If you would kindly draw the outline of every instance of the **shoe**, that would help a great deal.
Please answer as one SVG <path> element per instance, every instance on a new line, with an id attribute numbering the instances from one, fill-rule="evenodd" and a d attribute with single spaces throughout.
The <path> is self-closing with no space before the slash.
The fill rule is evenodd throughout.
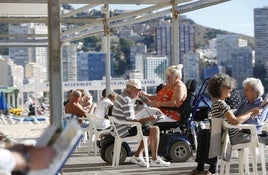
<path id="1" fill-rule="evenodd" d="M 199 175 L 205 171 L 198 171 L 197 169 L 193 169 L 189 174 L 190 175 Z"/>
<path id="2" fill-rule="evenodd" d="M 206 170 L 204 171 L 199 174 L 196 175 L 218 175 L 218 173 L 211 173 L 210 171 Z"/>
<path id="3" fill-rule="evenodd" d="M 147 166 L 145 161 L 143 157 L 137 157 L 134 155 L 133 155 L 130 160 L 130 162 L 131 162 L 140 166 L 145 167 Z"/>
<path id="4" fill-rule="evenodd" d="M 166 167 L 170 165 L 170 162 L 167 162 L 163 160 L 162 160 L 158 155 L 156 160 L 151 160 L 150 165 L 152 167 Z"/>

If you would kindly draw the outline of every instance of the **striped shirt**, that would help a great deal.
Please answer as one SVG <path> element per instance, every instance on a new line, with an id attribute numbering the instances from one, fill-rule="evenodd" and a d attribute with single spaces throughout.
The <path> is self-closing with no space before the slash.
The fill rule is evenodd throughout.
<path id="1" fill-rule="evenodd" d="M 120 120 L 124 120 L 131 121 L 135 119 L 135 112 L 134 110 L 135 100 L 133 100 L 129 94 L 128 94 L 125 89 L 122 94 L 118 95 L 114 103 L 112 112 L 112 116 Z M 116 126 L 119 136 L 123 136 L 123 137 L 128 135 L 128 128 L 129 130 L 131 126 L 127 125 L 116 125 Z"/>
<path id="2" fill-rule="evenodd" d="M 212 117 L 215 118 L 223 118 L 224 120 L 224 117 L 225 113 L 229 111 L 230 110 L 230 106 L 228 105 L 227 104 L 224 100 L 217 100 L 213 102 L 212 107 Z M 228 129 L 229 137 L 231 138 L 235 135 L 239 133 L 240 131 L 237 129 L 231 128 L 233 129 Z"/>

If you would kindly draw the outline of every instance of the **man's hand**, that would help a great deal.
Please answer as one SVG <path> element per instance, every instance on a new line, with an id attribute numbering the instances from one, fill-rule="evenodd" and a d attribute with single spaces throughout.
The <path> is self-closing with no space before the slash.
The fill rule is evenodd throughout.
<path id="1" fill-rule="evenodd" d="M 252 112 L 251 115 L 252 118 L 256 118 L 256 116 L 260 114 L 262 111 L 262 109 L 258 107 L 256 108 L 254 108 L 249 111 Z"/>
<path id="2" fill-rule="evenodd" d="M 153 115 L 153 116 L 148 117 L 148 121 L 150 122 L 154 122 L 157 121 L 157 115 Z"/>

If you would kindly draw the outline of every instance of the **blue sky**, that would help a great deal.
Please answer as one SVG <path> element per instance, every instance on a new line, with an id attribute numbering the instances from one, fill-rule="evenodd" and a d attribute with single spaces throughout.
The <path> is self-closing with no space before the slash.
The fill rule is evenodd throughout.
<path id="1" fill-rule="evenodd" d="M 191 12 L 184 14 L 188 17 L 192 19 L 197 23 L 201 25 L 218 29 L 221 29 L 237 33 L 245 34 L 250 36 L 254 36 L 254 8 L 261 8 L 268 5 L 268 0 L 231 0 L 223 3 L 202 9 Z"/>
<path id="2" fill-rule="evenodd" d="M 254 20 L 253 16 L 254 12 L 254 8 L 261 8 L 268 5 L 268 0 L 232 0 L 220 4 L 205 8 L 197 10 L 183 14 L 185 15 L 193 20 L 198 24 L 216 29 L 220 29 L 232 32 L 244 34 L 251 36 L 254 36 Z M 118 5 L 110 6 L 110 9 L 133 9 L 144 8 L 144 5 L 136 6 L 138 5 L 125 5 L 121 4 L 123 5 Z"/>

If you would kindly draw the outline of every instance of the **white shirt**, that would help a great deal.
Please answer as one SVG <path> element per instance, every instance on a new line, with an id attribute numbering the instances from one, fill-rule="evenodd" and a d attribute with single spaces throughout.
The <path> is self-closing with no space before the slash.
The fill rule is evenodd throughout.
<path id="1" fill-rule="evenodd" d="M 9 150 L 1 148 L 0 149 L 0 171 L 2 170 L 10 172 L 15 168 L 15 160 L 12 154 Z"/>
<path id="2" fill-rule="evenodd" d="M 112 101 L 108 98 L 105 98 L 97 102 L 97 106 L 94 113 L 96 116 L 96 118 L 94 118 L 96 127 L 98 128 L 96 129 L 105 129 L 109 127 L 110 127 L 110 122 L 109 120 L 104 118 L 107 113 L 108 115 L 108 110 L 110 105 L 113 105 Z"/>

